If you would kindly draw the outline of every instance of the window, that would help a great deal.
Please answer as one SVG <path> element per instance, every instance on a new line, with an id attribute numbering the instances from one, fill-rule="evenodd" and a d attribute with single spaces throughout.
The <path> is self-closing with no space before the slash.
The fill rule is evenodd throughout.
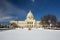
<path id="1" fill-rule="evenodd" d="M 27 24 L 33 24 L 33 22 L 27 22 Z"/>

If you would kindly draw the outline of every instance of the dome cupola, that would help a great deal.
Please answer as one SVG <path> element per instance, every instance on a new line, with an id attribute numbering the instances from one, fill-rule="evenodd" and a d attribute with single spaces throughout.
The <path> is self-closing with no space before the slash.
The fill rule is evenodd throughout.
<path id="1" fill-rule="evenodd" d="M 32 10 L 30 10 L 27 15 L 27 18 L 32 19 L 34 19 L 34 17 L 31 11 Z"/>

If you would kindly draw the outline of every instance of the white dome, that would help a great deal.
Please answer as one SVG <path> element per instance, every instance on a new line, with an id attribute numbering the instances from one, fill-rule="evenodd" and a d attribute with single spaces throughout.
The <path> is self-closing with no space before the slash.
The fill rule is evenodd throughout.
<path id="1" fill-rule="evenodd" d="M 35 17 L 33 15 L 31 11 L 31 9 L 27 15 L 27 18 L 31 18 L 30 19 Z"/>

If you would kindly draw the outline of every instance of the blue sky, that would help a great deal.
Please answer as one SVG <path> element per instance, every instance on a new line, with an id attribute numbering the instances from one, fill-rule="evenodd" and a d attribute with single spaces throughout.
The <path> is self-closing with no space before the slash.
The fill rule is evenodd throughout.
<path id="1" fill-rule="evenodd" d="M 47 14 L 51 14 L 56 15 L 56 16 L 59 22 L 60 20 L 60 0 L 0 0 L 0 23 L 5 24 L 9 23 L 10 20 L 25 20 L 26 18 L 26 16 L 29 11 L 30 10 L 31 10 L 36 20 L 41 20 L 41 17 Z"/>

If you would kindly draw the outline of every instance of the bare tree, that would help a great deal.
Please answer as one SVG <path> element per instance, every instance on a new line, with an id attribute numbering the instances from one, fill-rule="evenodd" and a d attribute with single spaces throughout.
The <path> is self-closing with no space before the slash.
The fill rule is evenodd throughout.
<path id="1" fill-rule="evenodd" d="M 43 16 L 41 20 L 42 21 L 43 25 L 44 24 L 48 24 L 48 26 L 50 22 L 51 23 L 56 24 L 57 20 L 57 19 L 55 15 L 48 14 L 44 16 Z M 43 23 L 43 22 L 46 21 L 44 22 L 46 23 Z"/>
<path id="2" fill-rule="evenodd" d="M 58 28 L 60 28 L 60 22 L 58 22 L 57 25 Z"/>
<path id="3" fill-rule="evenodd" d="M 12 23 L 9 25 L 14 27 L 12 28 L 17 28 L 18 27 L 16 23 Z"/>
<path id="4" fill-rule="evenodd" d="M 55 15 L 48 14 L 48 15 L 43 16 L 42 20 L 45 21 L 49 21 L 49 20 L 54 23 L 58 22 L 57 21 L 57 19 Z"/>

